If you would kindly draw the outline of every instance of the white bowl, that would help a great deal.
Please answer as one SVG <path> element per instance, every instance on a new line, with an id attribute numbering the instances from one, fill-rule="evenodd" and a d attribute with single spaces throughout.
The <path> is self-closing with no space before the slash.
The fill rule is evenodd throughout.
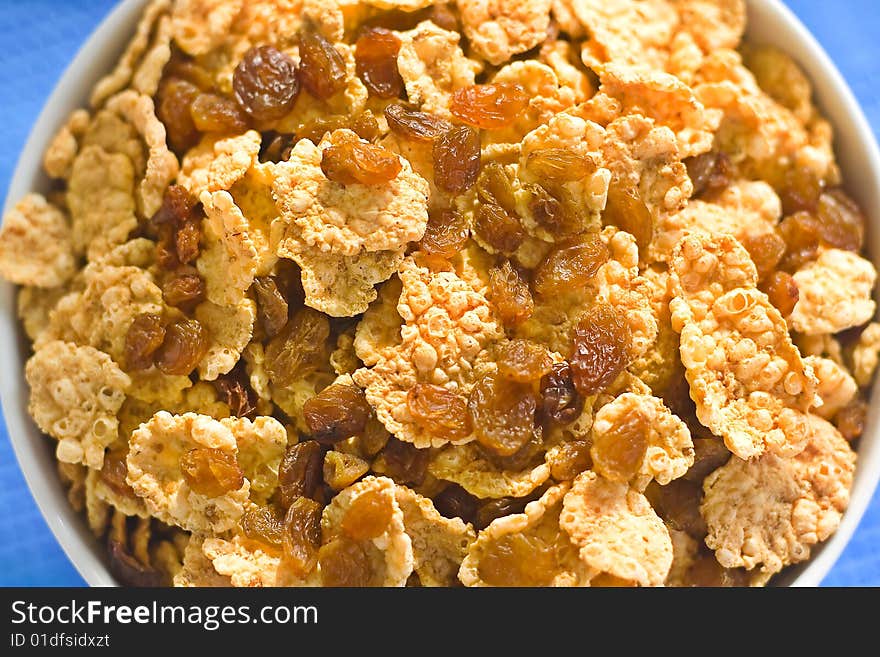
<path id="1" fill-rule="evenodd" d="M 104 547 L 91 534 L 83 517 L 71 510 L 56 472 L 53 445 L 43 437 L 27 412 L 28 389 L 23 374 L 28 348 L 17 320 L 14 287 L 6 283 L 0 285 L 0 362 L 5 362 L 8 374 L 0 379 L 0 397 L 13 447 L 29 487 L 47 523 L 77 570 L 91 586 L 112 586 L 117 584 L 109 571 Z M 855 98 L 828 56 L 799 20 L 779 0 L 748 0 L 749 25 L 746 37 L 757 43 L 771 43 L 792 55 L 800 63 L 813 83 L 817 103 L 835 128 L 835 147 L 848 192 L 856 198 L 872 221 L 868 244 L 870 253 L 880 255 L 880 153 L 871 130 Z M 60 80 L 34 126 L 18 162 L 7 196 L 4 213 L 29 190 L 48 190 L 49 182 L 40 165 L 50 139 L 72 110 L 87 105 L 89 91 L 101 76 L 107 73 L 131 37 L 146 0 L 123 0 L 88 39 Z M 815 586 L 821 582 L 849 540 L 872 497 L 880 475 L 880 385 L 872 396 L 868 427 L 859 444 L 859 456 L 850 505 L 834 537 L 814 550 L 810 561 L 787 570 L 777 581 L 782 585 Z"/>

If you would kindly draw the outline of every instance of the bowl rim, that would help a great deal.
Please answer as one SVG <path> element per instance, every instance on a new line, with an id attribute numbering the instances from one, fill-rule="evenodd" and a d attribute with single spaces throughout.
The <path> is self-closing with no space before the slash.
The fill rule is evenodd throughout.
<path id="1" fill-rule="evenodd" d="M 31 494 L 47 524 L 73 566 L 90 586 L 118 586 L 109 568 L 105 551 L 89 530 L 82 514 L 70 508 L 63 486 L 55 473 L 55 456 L 28 413 L 23 369 L 25 349 L 16 309 L 15 286 L 5 282 L 0 285 L 0 355 L 19 372 L 0 378 L 0 399 L 11 444 Z M 801 21 L 781 0 L 747 0 L 748 14 L 747 37 L 763 31 L 754 24 L 770 21 L 774 42 L 788 41 L 780 48 L 795 58 L 810 78 L 814 97 L 835 131 L 835 151 L 850 192 L 853 179 L 861 180 L 859 200 L 875 222 L 869 233 L 875 266 L 880 259 L 880 151 L 872 130 L 851 89 L 827 53 Z M 93 31 L 61 75 L 32 128 L 17 161 L 4 204 L 4 215 L 26 192 L 47 187 L 48 180 L 42 170 L 42 157 L 51 139 L 73 109 L 88 106 L 88 91 L 106 71 L 107 53 L 121 53 L 129 41 L 147 0 L 121 0 Z M 862 438 L 850 503 L 834 536 L 814 548 L 810 560 L 786 569 L 780 584 L 792 586 L 817 586 L 835 563 L 852 536 L 872 498 L 880 476 L 880 386 L 875 386 L 871 399 L 866 431 Z M 842 132 L 847 140 L 857 139 L 856 152 L 840 152 Z M 53 476 L 46 477 L 47 467 Z"/>

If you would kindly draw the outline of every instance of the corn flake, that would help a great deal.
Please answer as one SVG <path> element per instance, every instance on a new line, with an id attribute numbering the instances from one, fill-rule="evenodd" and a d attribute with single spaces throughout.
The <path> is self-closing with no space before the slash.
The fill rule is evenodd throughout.
<path id="1" fill-rule="evenodd" d="M 72 277 L 75 267 L 71 232 L 68 219 L 60 209 L 48 203 L 45 198 L 37 194 L 27 194 L 5 215 L 0 233 L 0 275 L 17 284 L 51 288 L 63 285 Z"/>
<path id="2" fill-rule="evenodd" d="M 880 359 L 880 323 L 872 322 L 862 331 L 857 342 L 853 348 L 851 357 L 852 363 L 852 374 L 859 386 L 866 386 L 870 385 Z"/>
<path id="3" fill-rule="evenodd" d="M 514 55 L 524 52 L 541 43 L 547 36 L 551 0 L 528 0 L 518 3 L 511 3 L 504 0 L 458 0 L 457 4 L 460 12 L 463 29 L 475 51 L 482 57 L 494 65 L 498 65 L 508 60 Z"/>
<path id="4" fill-rule="evenodd" d="M 211 336 L 207 352 L 199 365 L 200 376 L 205 381 L 212 381 L 232 370 L 240 358 L 242 352 L 251 339 L 256 318 L 256 303 L 249 299 L 243 299 L 235 306 L 219 306 L 209 301 L 204 302 L 195 308 L 195 317 Z"/>
<path id="5" fill-rule="evenodd" d="M 810 356 L 803 360 L 812 367 L 818 381 L 817 393 L 822 402 L 814 411 L 816 415 L 825 419 L 830 419 L 840 410 L 853 400 L 858 390 L 857 383 L 845 368 L 832 360 L 825 358 Z"/>
<path id="6" fill-rule="evenodd" d="M 502 470 L 485 457 L 475 445 L 471 444 L 448 446 L 432 454 L 428 466 L 428 471 L 436 478 L 458 484 L 473 496 L 482 499 L 497 499 L 507 497 L 525 497 L 545 483 L 550 478 L 550 468 L 543 460 L 530 468 L 526 467 L 521 471 Z"/>

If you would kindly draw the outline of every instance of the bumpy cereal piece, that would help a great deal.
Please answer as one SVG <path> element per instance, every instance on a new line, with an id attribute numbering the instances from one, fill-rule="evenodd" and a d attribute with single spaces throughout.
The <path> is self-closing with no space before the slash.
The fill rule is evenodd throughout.
<path id="1" fill-rule="evenodd" d="M 825 540 L 835 531 L 848 504 L 856 456 L 846 441 L 832 425 L 818 417 L 810 417 L 810 441 L 801 453 L 788 459 L 769 453 L 756 460 L 746 461 L 734 458 L 707 477 L 703 486 L 705 495 L 700 508 L 710 531 L 705 541 L 723 567 L 744 567 L 751 570 L 760 565 L 763 573 L 771 575 L 787 565 L 805 560 L 810 556 L 811 546 Z"/>
<path id="2" fill-rule="evenodd" d="M 694 37 L 703 51 L 708 52 L 723 48 L 734 48 L 738 46 L 745 30 L 746 22 L 746 3 L 742 0 L 673 0 L 672 3 L 679 14 L 680 22 L 679 29 L 686 31 Z"/>
<path id="3" fill-rule="evenodd" d="M 149 518 L 150 516 L 143 501 L 134 495 L 132 491 L 128 491 L 129 494 L 125 494 L 115 488 L 108 485 L 97 470 L 89 469 L 86 478 L 86 486 L 87 496 L 93 496 L 97 502 L 111 507 L 125 515 L 131 517 Z"/>
<path id="4" fill-rule="evenodd" d="M 256 303 L 249 299 L 244 299 L 235 306 L 219 306 L 209 301 L 204 302 L 196 307 L 194 314 L 196 319 L 207 329 L 211 337 L 207 352 L 199 365 L 199 374 L 204 381 L 212 381 L 231 370 L 239 360 L 243 350 L 251 340 L 256 314 Z"/>
<path id="5" fill-rule="evenodd" d="M 215 569 L 212 562 L 204 553 L 202 548 L 205 537 L 197 534 L 192 534 L 185 546 L 182 567 L 173 577 L 173 586 L 178 587 L 226 587 L 231 586 L 230 578 L 219 574 Z"/>
<path id="6" fill-rule="evenodd" d="M 184 391 L 194 384 L 188 376 L 165 374 L 154 367 L 145 370 L 131 371 L 132 385 L 129 393 L 129 397 L 147 404 L 156 405 L 160 408 L 176 408 L 183 400 Z"/>
<path id="7" fill-rule="evenodd" d="M 728 448 L 741 458 L 754 458 L 767 451 L 779 454 L 796 454 L 808 436 L 806 412 L 816 404 L 816 378 L 809 364 L 805 363 L 791 341 L 785 321 L 763 293 L 755 289 L 757 274 L 748 254 L 731 236 L 708 237 L 702 233 L 684 237 L 673 253 L 671 266 L 676 297 L 670 303 L 673 328 L 680 333 L 680 353 L 700 421 L 717 435 L 722 436 Z"/>
<path id="8" fill-rule="evenodd" d="M 789 109 L 805 125 L 811 118 L 815 110 L 811 102 L 812 89 L 808 78 L 791 56 L 772 46 L 755 46 L 749 45 L 743 49 L 744 63 L 754 76 L 759 86 L 777 102 Z"/>
<path id="9" fill-rule="evenodd" d="M 494 65 L 498 65 L 508 60 L 514 55 L 526 51 L 539 44 L 547 35 L 551 0 L 529 0 L 519 3 L 512 3 L 501 0 L 458 0 L 457 4 L 461 15 L 463 29 L 475 51 L 482 57 Z"/>
<path id="10" fill-rule="evenodd" d="M 475 76 L 482 68 L 481 64 L 466 57 L 459 46 L 460 34 L 442 29 L 430 21 L 424 21 L 412 30 L 398 34 L 402 43 L 397 59 L 399 72 L 405 84 L 408 100 L 422 110 L 451 120 L 449 109 L 453 91 L 474 84 Z"/>
<path id="11" fill-rule="evenodd" d="M 694 462 L 694 450 L 689 429 L 683 421 L 666 407 L 662 400 L 652 396 L 624 393 L 600 409 L 593 420 L 593 446 L 591 450 L 594 470 L 614 481 L 620 473 L 605 470 L 602 450 L 608 448 L 608 436 L 616 437 L 631 430 L 632 423 L 636 423 L 636 430 L 640 434 L 644 452 L 634 477 L 631 482 L 636 489 L 643 490 L 652 479 L 663 485 L 683 476 Z"/>
<path id="12" fill-rule="evenodd" d="M 596 90 L 572 44 L 566 40 L 546 41 L 540 51 L 540 60 L 551 68 L 555 73 L 560 84 L 571 90 L 575 103 L 581 103 L 593 96 Z"/>
<path id="13" fill-rule="evenodd" d="M 414 569 L 423 586 L 453 586 L 457 581 L 457 573 L 470 545 L 476 537 L 473 527 L 459 518 L 446 518 L 436 510 L 431 500 L 403 486 L 395 486 L 395 497 L 403 513 L 404 527 L 411 540 L 414 559 Z"/>
<path id="14" fill-rule="evenodd" d="M 817 393 L 823 403 L 814 410 L 815 414 L 825 419 L 831 419 L 837 412 L 848 404 L 855 396 L 858 390 L 857 383 L 845 368 L 832 360 L 825 358 L 811 356 L 804 359 L 813 369 L 818 381 Z"/>
<path id="15" fill-rule="evenodd" d="M 440 385 L 460 395 L 467 396 L 477 379 L 495 368 L 486 349 L 503 336 L 503 331 L 493 315 L 488 301 L 452 272 L 431 270 L 408 257 L 398 270 L 403 289 L 397 304 L 397 310 L 404 323 L 397 335 L 389 335 L 390 342 L 370 349 L 363 349 L 360 328 L 354 345 L 366 366 L 352 375 L 356 383 L 364 388 L 368 400 L 387 429 L 402 440 L 414 443 L 416 447 L 442 446 L 448 443 L 463 444 L 473 439 L 472 434 L 450 441 L 446 436 L 433 436 L 424 431 L 411 416 L 406 403 L 407 392 L 418 382 Z"/>
<path id="16" fill-rule="evenodd" d="M 672 564 L 664 584 L 668 587 L 689 587 L 688 571 L 695 562 L 699 551 L 699 543 L 685 532 L 667 526 L 671 541 L 673 554 Z"/>
<path id="17" fill-rule="evenodd" d="M 50 143 L 43 157 L 43 168 L 50 177 L 66 180 L 70 175 L 72 165 L 79 148 L 79 141 L 89 126 L 90 116 L 86 110 L 78 109 L 72 112 L 67 121 L 58 131 Z"/>
<path id="18" fill-rule="evenodd" d="M 125 393 L 130 384 L 130 379 L 108 355 L 93 348 L 60 341 L 52 341 L 43 345 L 28 361 L 25 368 L 25 376 L 31 390 L 28 410 L 40 429 L 58 440 L 56 455 L 59 461 L 84 464 L 99 470 L 103 465 L 105 448 L 117 438 L 118 421 L 115 416 L 125 398 Z"/>
<path id="19" fill-rule="evenodd" d="M 108 153 L 98 146 L 89 146 L 82 149 L 74 161 L 68 185 L 67 201 L 71 216 L 74 248 L 77 253 L 87 252 L 90 258 L 99 257 L 126 240 L 128 236 L 137 226 L 134 192 L 134 169 L 128 157 L 118 153 Z"/>
<path id="20" fill-rule="evenodd" d="M 260 255 L 249 232 L 250 225 L 228 192 L 220 191 L 212 193 L 205 191 L 200 199 L 207 217 L 203 224 L 203 249 L 196 265 L 205 282 L 207 300 L 222 306 L 234 306 L 241 301 L 252 284 L 260 263 Z"/>
<path id="21" fill-rule="evenodd" d="M 459 570 L 459 579 L 467 586 L 587 586 L 595 571 L 579 558 L 577 547 L 560 527 L 564 496 L 569 490 L 569 484 L 563 483 L 548 489 L 540 499 L 529 503 L 523 512 L 496 519 L 485 529 L 480 532 L 476 541 L 471 544 Z"/>
<path id="22" fill-rule="evenodd" d="M 229 136 L 219 136 L 215 134 L 205 135 L 197 146 L 189 150 L 183 158 L 177 182 L 188 189 L 190 193 L 198 198 L 205 192 L 228 191 L 238 181 L 242 179 L 257 162 L 261 141 L 260 134 L 252 129 L 241 135 Z"/>
<path id="23" fill-rule="evenodd" d="M 396 498 L 397 486 L 390 478 L 370 476 L 341 491 L 324 510 L 322 517 L 322 540 L 324 544 L 345 533 L 345 521 L 355 502 L 363 495 L 367 494 L 383 507 L 383 513 L 387 512 L 388 522 L 381 534 L 374 538 L 366 539 L 347 538 L 355 542 L 366 554 L 368 565 L 367 586 L 403 587 L 413 570 L 414 560 L 412 541 L 405 531 L 404 514 Z"/>
<path id="24" fill-rule="evenodd" d="M 550 476 L 550 468 L 543 460 L 532 468 L 527 467 L 521 471 L 502 470 L 491 462 L 472 444 L 448 446 L 432 455 L 428 465 L 428 471 L 436 478 L 458 484 L 472 495 L 481 499 L 509 497 L 523 497 L 531 493 L 547 481 Z"/>
<path id="25" fill-rule="evenodd" d="M 122 517 L 122 514 L 112 509 L 106 501 L 100 498 L 95 494 L 94 479 L 87 476 L 84 485 L 84 498 L 86 518 L 89 527 L 93 534 L 97 538 L 102 538 L 105 534 L 111 521 L 111 516 L 118 516 Z"/>
<path id="26" fill-rule="evenodd" d="M 220 420 L 221 424 L 229 429 L 235 437 L 238 448 L 237 460 L 250 484 L 250 496 L 253 501 L 260 502 L 267 500 L 278 485 L 278 468 L 288 442 L 287 432 L 282 424 L 273 417 L 259 416 L 252 421 L 246 418 L 227 418 Z"/>
<path id="27" fill-rule="evenodd" d="M 189 531 L 210 531 L 219 533 L 233 528 L 243 513 L 250 489 L 249 481 L 245 478 L 241 487 L 216 497 L 210 497 L 193 491 L 186 482 L 180 469 L 180 458 L 192 449 L 205 448 L 220 450 L 228 455 L 237 456 L 238 450 L 234 434 L 228 427 L 209 417 L 192 413 L 173 415 L 163 410 L 132 433 L 129 443 L 127 482 L 144 501 L 151 514 L 162 521 Z"/>
<path id="28" fill-rule="evenodd" d="M 658 265 L 653 265 L 645 268 L 641 275 L 646 284 L 652 308 L 657 324 L 657 336 L 654 342 L 641 357 L 634 359 L 627 370 L 643 381 L 656 396 L 663 396 L 677 380 L 683 378 L 684 372 L 679 355 L 679 336 L 672 328 L 669 304 L 673 294 L 670 288 L 668 270 Z"/>
<path id="29" fill-rule="evenodd" d="M 793 275 L 800 296 L 789 319 L 792 329 L 807 334 L 834 333 L 865 323 L 873 317 L 876 305 L 871 296 L 878 275 L 872 263 L 852 252 L 838 249 L 824 249 L 814 262 L 808 263 Z"/>
<path id="30" fill-rule="evenodd" d="M 280 576 L 281 556 L 275 551 L 271 551 L 265 546 L 255 541 L 237 535 L 228 540 L 222 538 L 212 537 L 205 538 L 202 547 L 203 554 L 211 563 L 215 572 L 223 577 L 227 577 L 230 584 L 235 587 L 272 587 L 281 585 Z"/>
<path id="31" fill-rule="evenodd" d="M 235 19 L 243 7 L 244 0 L 179 0 L 175 3 L 171 16 L 171 26 L 173 39 L 183 52 L 193 56 L 204 55 L 220 45 L 227 36 Z"/>
<path id="32" fill-rule="evenodd" d="M 579 550 L 580 559 L 592 569 L 643 586 L 659 586 L 665 581 L 671 566 L 673 557 L 671 540 L 664 524 L 654 511 L 645 496 L 624 484 L 611 482 L 591 471 L 586 471 L 576 478 L 569 492 L 565 495 L 559 524 Z"/>
<path id="33" fill-rule="evenodd" d="M 49 203 L 40 194 L 27 194 L 4 216 L 0 238 L 0 275 L 16 284 L 50 288 L 62 285 L 73 275 L 75 266 L 69 222 L 62 211 Z"/>
<path id="34" fill-rule="evenodd" d="M 872 382 L 880 357 L 880 323 L 872 322 L 862 331 L 857 342 L 853 348 L 851 357 L 852 363 L 852 374 L 859 386 L 866 387 Z"/>

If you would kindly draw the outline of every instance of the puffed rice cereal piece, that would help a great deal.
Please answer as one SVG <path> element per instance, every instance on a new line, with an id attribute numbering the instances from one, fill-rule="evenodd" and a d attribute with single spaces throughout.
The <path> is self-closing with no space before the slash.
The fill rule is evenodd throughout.
<path id="1" fill-rule="evenodd" d="M 242 9 L 245 0 L 176 0 L 171 15 L 171 27 L 174 40 L 184 53 L 195 56 L 204 55 L 220 45 L 229 33 L 234 21 Z"/>
<path id="2" fill-rule="evenodd" d="M 475 51 L 491 64 L 498 65 L 508 60 L 514 55 L 524 52 L 541 43 L 547 36 L 551 0 L 526 0 L 520 3 L 511 3 L 504 0 L 456 0 L 461 16 L 463 30 Z"/>
<path id="3" fill-rule="evenodd" d="M 183 159 L 177 182 L 188 189 L 192 195 L 199 199 L 204 192 L 229 191 L 237 181 L 242 179 L 257 162 L 261 143 L 260 134 L 254 130 L 249 130 L 243 134 L 231 136 L 205 135 L 199 144 L 189 150 Z"/>
<path id="4" fill-rule="evenodd" d="M 232 585 L 230 577 L 222 575 L 216 571 L 211 559 L 206 556 L 203 550 L 204 536 L 192 533 L 185 547 L 182 568 L 173 576 L 173 586 L 178 587 L 228 587 Z"/>
<path id="5" fill-rule="evenodd" d="M 550 478 L 550 466 L 544 461 L 521 471 L 502 470 L 487 459 L 472 443 L 464 445 L 450 445 L 432 454 L 428 466 L 428 471 L 436 478 L 458 484 L 473 496 L 482 499 L 497 499 L 505 497 L 525 497 L 537 489 Z"/>
<path id="6" fill-rule="evenodd" d="M 279 554 L 256 541 L 250 540 L 239 535 L 235 535 L 229 540 L 217 537 L 206 537 L 202 545 L 202 552 L 211 563 L 215 572 L 221 576 L 229 578 L 229 583 L 234 587 L 273 587 L 283 585 L 281 570 L 281 558 Z"/>
<path id="7" fill-rule="evenodd" d="M 859 386 L 865 387 L 870 385 L 880 359 L 880 323 L 872 322 L 862 331 L 857 342 L 853 348 L 851 357 L 852 363 L 852 373 Z"/>
<path id="8" fill-rule="evenodd" d="M 854 398 L 858 391 L 857 383 L 845 368 L 832 360 L 825 358 L 811 356 L 804 358 L 805 362 L 811 365 L 818 381 L 817 394 L 823 402 L 812 412 L 825 419 L 830 420 L 838 411 L 844 407 Z"/>
<path id="9" fill-rule="evenodd" d="M 73 276 L 76 264 L 74 260 L 71 231 L 68 219 L 60 209 L 48 203 L 44 197 L 38 194 L 27 194 L 4 216 L 0 236 L 0 275 L 16 284 L 51 288 L 63 285 Z"/>
<path id="10" fill-rule="evenodd" d="M 219 306 L 209 301 L 204 302 L 197 306 L 194 312 L 195 317 L 211 336 L 207 352 L 198 367 L 200 376 L 204 381 L 213 381 L 232 370 L 240 358 L 242 352 L 251 339 L 256 318 L 256 303 L 250 299 L 243 299 L 234 306 Z"/>
<path id="11" fill-rule="evenodd" d="M 72 112 L 67 121 L 58 131 L 50 143 L 43 157 L 43 168 L 50 177 L 65 180 L 69 178 L 73 162 L 79 149 L 79 141 L 85 133 L 89 126 L 91 118 L 87 110 L 77 109 Z"/>

